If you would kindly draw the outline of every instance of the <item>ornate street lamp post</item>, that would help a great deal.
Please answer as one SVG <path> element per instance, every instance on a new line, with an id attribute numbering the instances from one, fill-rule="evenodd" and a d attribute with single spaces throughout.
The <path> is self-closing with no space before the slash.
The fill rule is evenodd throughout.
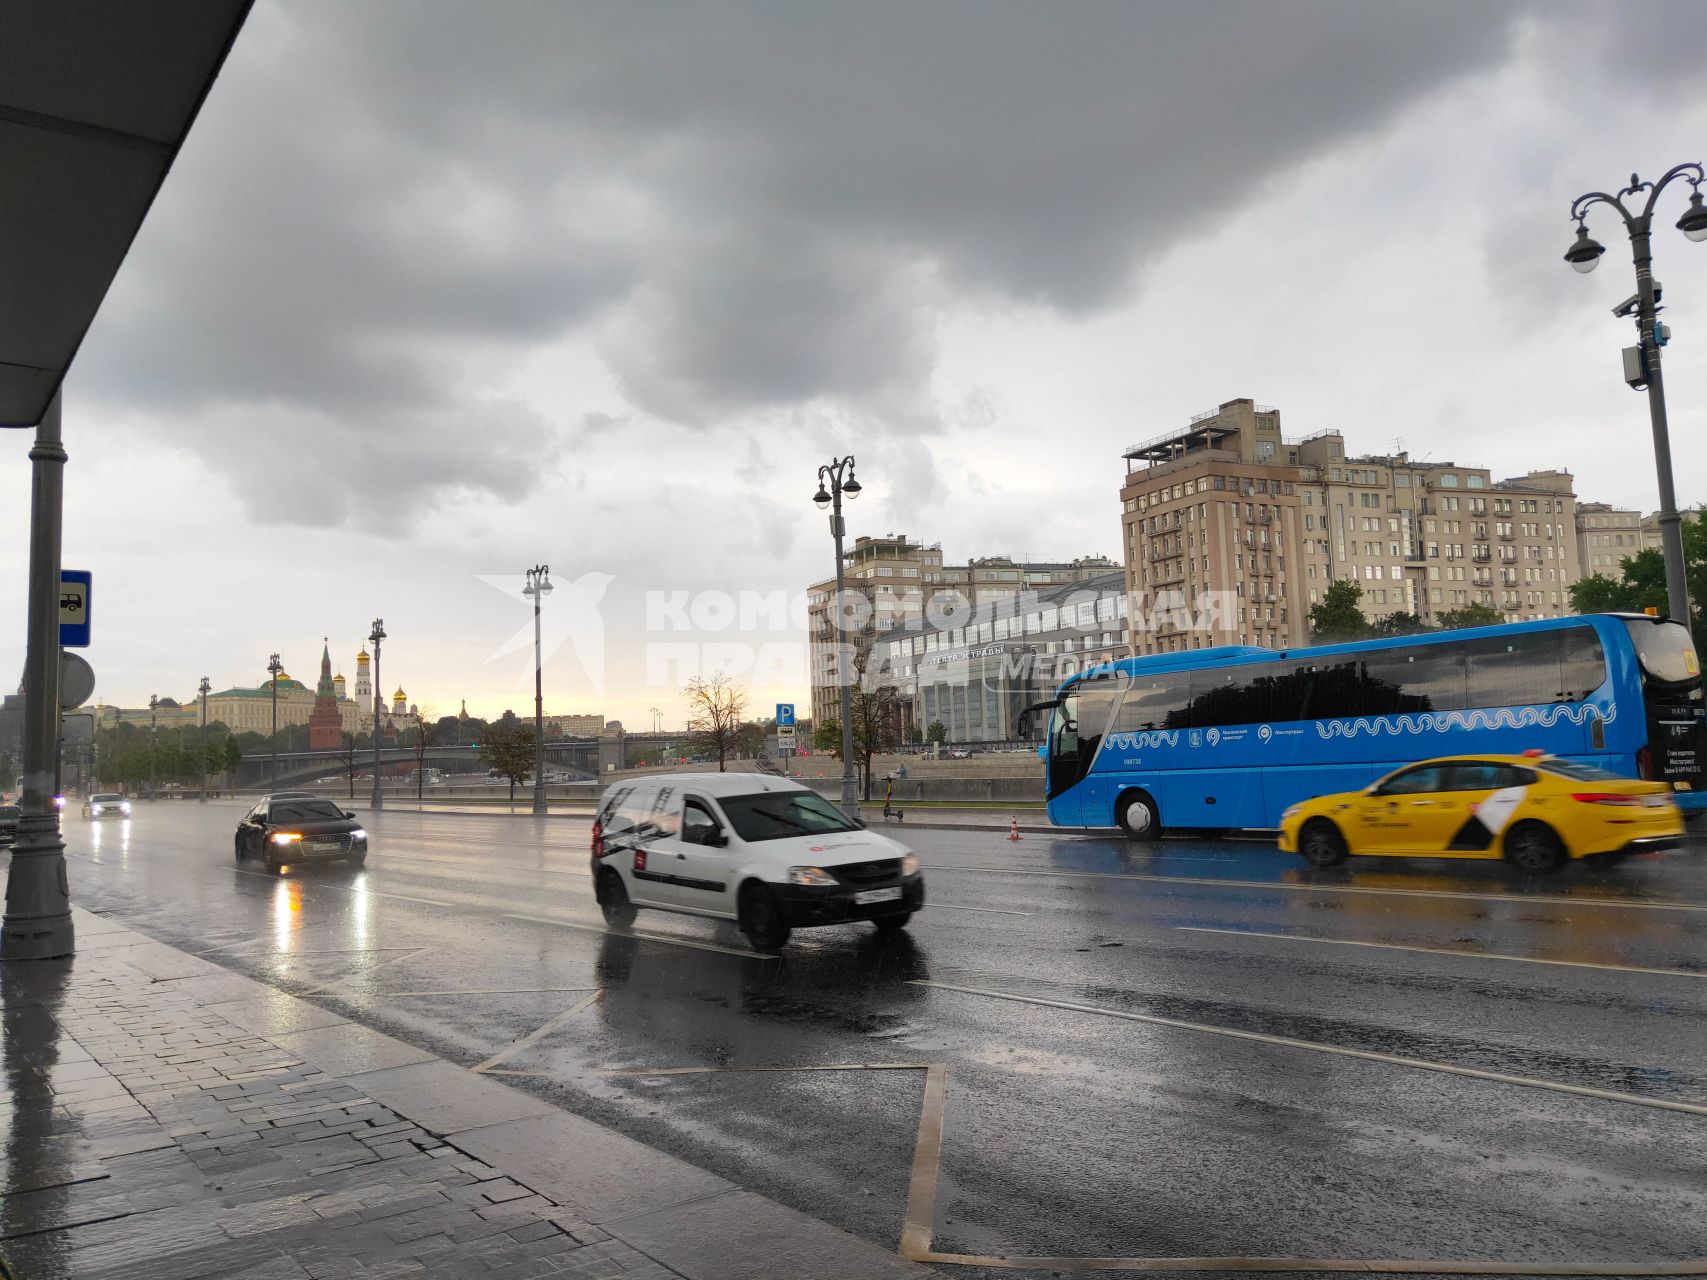
<path id="1" fill-rule="evenodd" d="M 277 790 L 278 784 L 278 757 L 277 740 L 278 724 L 277 703 L 278 679 L 283 670 L 279 653 L 272 653 L 267 668 L 270 674 L 269 687 L 271 698 L 270 789 Z"/>
<path id="2" fill-rule="evenodd" d="M 381 781 L 381 751 L 383 704 L 383 686 L 380 674 L 380 655 L 381 643 L 386 637 L 382 620 L 376 617 L 368 640 L 373 648 L 373 680 L 374 702 L 373 739 L 373 774 L 370 807 L 376 811 L 383 809 L 383 797 Z"/>
<path id="3" fill-rule="evenodd" d="M 541 627 L 541 601 L 553 589 L 549 577 L 549 566 L 538 565 L 526 571 L 527 583 L 522 593 L 533 600 L 535 643 L 535 767 L 532 811 L 535 816 L 544 816 L 547 812 L 544 768 Z"/>
<path id="4" fill-rule="evenodd" d="M 150 757 L 150 801 L 156 801 L 158 797 L 157 782 L 157 717 L 158 697 L 151 694 L 149 703 L 151 726 Z"/>
<path id="5" fill-rule="evenodd" d="M 847 620 L 843 552 L 845 532 L 842 504 L 844 494 L 851 501 L 863 490 L 854 473 L 855 458 L 849 455 L 818 468 L 819 487 L 813 501 L 821 510 L 830 509 L 830 526 L 834 541 L 837 596 L 833 619 L 838 637 L 837 654 L 843 767 L 841 805 L 845 816 L 851 821 L 859 820 L 859 803 L 853 753 L 853 709 L 852 704 L 854 643 L 841 643 Z"/>
<path id="6" fill-rule="evenodd" d="M 207 697 L 212 687 L 209 678 L 205 676 L 200 679 L 198 689 L 200 708 L 200 744 L 201 786 L 199 803 L 205 805 L 208 797 L 207 766 Z"/>
<path id="7" fill-rule="evenodd" d="M 1670 335 L 1657 320 L 1661 291 L 1651 272 L 1651 234 L 1653 213 L 1660 193 L 1679 177 L 1692 185 L 1690 205 L 1676 225 L 1690 241 L 1707 240 L 1707 209 L 1700 186 L 1707 177 L 1700 163 L 1675 166 L 1656 183 L 1643 182 L 1633 173 L 1630 184 L 1615 196 L 1600 192 L 1585 193 L 1572 203 L 1570 216 L 1577 221 L 1577 239 L 1563 257 L 1578 273 L 1592 272 L 1606 249 L 1588 235 L 1585 219 L 1590 206 L 1606 203 L 1619 212 L 1631 241 L 1638 291 L 1634 298 L 1614 309 L 1614 315 L 1634 318 L 1638 333 L 1638 346 L 1626 352 L 1626 379 L 1634 389 L 1647 388 L 1658 481 L 1660 528 L 1668 594 L 1669 616 L 1689 626 L 1690 616 L 1680 519 L 1676 504 L 1660 351 Z M 1623 198 L 1639 196 L 1644 190 L 1650 193 L 1638 213 L 1626 206 Z"/>

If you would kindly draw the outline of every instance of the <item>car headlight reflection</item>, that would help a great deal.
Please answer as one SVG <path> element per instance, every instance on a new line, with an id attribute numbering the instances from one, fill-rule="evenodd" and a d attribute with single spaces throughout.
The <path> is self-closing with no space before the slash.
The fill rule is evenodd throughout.
<path id="1" fill-rule="evenodd" d="M 788 879 L 790 883 L 804 885 L 825 886 L 837 883 L 833 877 L 820 867 L 812 866 L 796 866 L 789 868 Z"/>
<path id="2" fill-rule="evenodd" d="M 362 828 L 357 827 L 350 834 L 352 842 L 365 842 L 367 838 L 367 832 Z"/>
<path id="3" fill-rule="evenodd" d="M 300 833 L 288 832 L 277 832 L 270 837 L 273 844 L 282 846 L 300 842 L 303 838 Z"/>
<path id="4" fill-rule="evenodd" d="M 915 854 L 906 853 L 901 860 L 901 870 L 903 877 L 909 877 L 918 874 L 920 865 L 919 860 Z"/>

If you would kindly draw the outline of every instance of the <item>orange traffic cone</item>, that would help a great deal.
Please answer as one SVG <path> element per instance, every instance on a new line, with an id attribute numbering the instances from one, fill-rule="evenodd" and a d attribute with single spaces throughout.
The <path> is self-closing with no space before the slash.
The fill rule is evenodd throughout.
<path id="1" fill-rule="evenodd" d="M 1017 822 L 1017 814 L 1011 818 L 1010 832 L 1007 838 L 1010 841 L 1018 841 L 1022 839 Z"/>

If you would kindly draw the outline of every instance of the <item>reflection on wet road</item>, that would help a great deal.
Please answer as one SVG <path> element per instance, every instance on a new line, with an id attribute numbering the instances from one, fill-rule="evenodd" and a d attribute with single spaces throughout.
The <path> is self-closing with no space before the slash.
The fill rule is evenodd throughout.
<path id="1" fill-rule="evenodd" d="M 955 1275 L 1007 1274 L 998 1258 L 1278 1257 L 1650 1263 L 1707 1256 L 1707 848 L 1525 882 L 1497 863 L 1367 861 L 1320 873 L 1257 842 L 1178 841 L 1147 848 L 1108 839 L 905 830 L 925 863 L 931 904 L 907 935 L 882 940 L 868 926 L 799 932 L 782 958 L 757 957 L 729 926 L 643 911 L 632 934 L 607 931 L 591 899 L 584 821 L 396 812 L 369 816 L 373 852 L 364 871 L 312 866 L 277 879 L 230 856 L 236 806 L 159 804 L 121 826 L 68 822 L 74 898 L 164 939 L 514 1083 L 877 1242 L 923 1231 Z M 911 1175 L 928 1164 L 920 1115 L 941 1119 L 940 1166 L 925 1195 Z"/>

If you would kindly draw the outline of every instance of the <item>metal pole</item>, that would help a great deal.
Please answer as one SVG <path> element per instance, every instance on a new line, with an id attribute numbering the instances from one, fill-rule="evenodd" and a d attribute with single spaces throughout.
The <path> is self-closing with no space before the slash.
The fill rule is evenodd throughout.
<path id="1" fill-rule="evenodd" d="M 61 398 L 57 392 L 40 423 L 29 457 L 32 463 L 31 545 L 26 628 L 22 749 L 23 789 L 19 830 L 11 851 L 4 920 L 0 928 L 0 959 L 51 959 L 70 955 L 76 950 L 63 845 L 53 783 L 60 720 L 58 615 L 65 452 L 61 442 Z"/>
<path id="2" fill-rule="evenodd" d="M 534 788 L 532 811 L 534 815 L 544 815 L 548 812 L 543 768 L 544 762 L 541 616 L 542 571 L 536 568 L 531 575 L 533 591 L 535 643 L 535 720 L 536 750 Z"/>
<path id="3" fill-rule="evenodd" d="M 839 675 L 841 690 L 841 728 L 843 771 L 841 787 L 841 809 L 850 821 L 859 821 L 859 800 L 853 753 L 852 662 L 853 645 L 843 644 L 838 646 L 842 658 Z M 845 629 L 846 620 L 843 551 L 845 524 L 842 513 L 842 490 L 840 476 L 836 475 L 832 487 L 833 500 L 832 529 L 835 544 L 838 624 Z"/>
<path id="4" fill-rule="evenodd" d="M 151 725 L 150 764 L 150 801 L 158 801 L 157 776 L 157 695 L 151 695 L 150 700 Z"/>
<path id="5" fill-rule="evenodd" d="M 211 686 L 208 678 L 203 676 L 198 687 L 200 706 L 200 733 L 199 737 L 201 785 L 199 803 L 206 805 L 208 796 L 206 734 L 207 728 L 207 697 Z"/>
<path id="6" fill-rule="evenodd" d="M 1691 622 L 1680 516 L 1677 510 L 1661 362 L 1661 350 L 1655 335 L 1657 309 L 1654 282 L 1651 270 L 1650 219 L 1646 216 L 1632 223 L 1630 235 L 1639 297 L 1637 326 L 1648 383 L 1647 391 L 1658 485 L 1659 509 L 1656 516 L 1660 527 L 1670 616 L 1688 626 Z"/>
<path id="7" fill-rule="evenodd" d="M 373 646 L 374 712 L 373 739 L 373 773 L 370 806 L 375 811 L 383 809 L 383 797 L 381 781 L 381 748 L 383 701 L 383 686 L 380 675 L 380 653 L 381 643 L 385 636 L 381 619 L 376 618 L 370 638 Z"/>
<path id="8" fill-rule="evenodd" d="M 278 782 L 277 734 L 278 730 L 277 705 L 277 681 L 282 668 L 278 654 L 274 653 L 271 657 L 268 669 L 270 674 L 269 686 L 271 702 L 270 771 L 270 790 L 277 790 Z"/>

